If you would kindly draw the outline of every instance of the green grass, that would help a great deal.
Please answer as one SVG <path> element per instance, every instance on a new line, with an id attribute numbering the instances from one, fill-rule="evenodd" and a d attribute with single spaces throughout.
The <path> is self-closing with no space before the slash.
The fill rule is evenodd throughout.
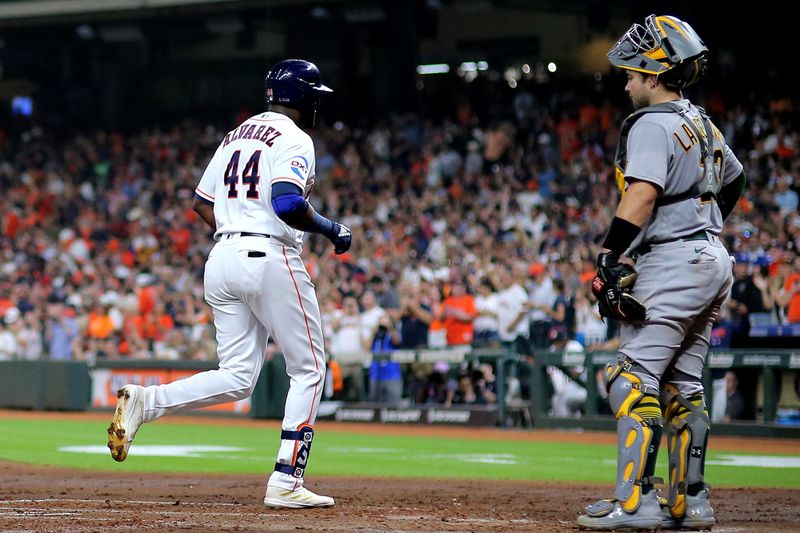
<path id="1" fill-rule="evenodd" d="M 467 478 L 483 479 L 554 480 L 570 482 L 612 482 L 615 475 L 615 447 L 608 445 L 490 440 L 469 440 L 441 437 L 351 434 L 333 429 L 316 434 L 308 472 L 314 476 L 334 475 L 345 476 Z M 190 472 L 263 474 L 271 470 L 278 444 L 279 429 L 205 425 L 177 425 L 162 421 L 144 426 L 138 434 L 130 456 L 124 463 L 115 463 L 105 449 L 93 454 L 59 451 L 64 446 L 105 446 L 105 423 L 91 421 L 18 420 L 0 419 L 0 459 L 21 462 L 100 470 L 164 472 Z M 712 464 L 716 461 L 732 461 L 727 456 L 735 455 L 740 461 L 759 455 L 710 450 L 706 478 L 712 485 L 734 487 L 777 487 L 800 488 L 800 456 L 782 456 L 792 461 L 791 465 L 777 468 Z M 245 450 L 204 452 L 197 457 L 162 457 L 136 455 L 136 449 L 156 445 L 208 445 L 241 448 Z M 664 450 L 657 475 L 665 475 L 666 454 Z M 57 443 L 46 436 L 58 435 Z"/>

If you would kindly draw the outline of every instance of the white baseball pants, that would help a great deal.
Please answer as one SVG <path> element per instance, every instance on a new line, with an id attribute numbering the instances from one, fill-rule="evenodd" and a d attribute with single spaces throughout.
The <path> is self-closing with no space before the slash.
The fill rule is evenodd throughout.
<path id="1" fill-rule="evenodd" d="M 272 334 L 284 355 L 290 383 L 282 429 L 295 432 L 302 424 L 314 425 L 324 385 L 326 362 L 320 313 L 314 287 L 297 248 L 285 245 L 273 238 L 246 236 L 234 233 L 224 235 L 209 254 L 205 272 L 205 299 L 212 306 L 218 346 L 219 369 L 207 371 L 164 385 L 147 387 L 145 391 L 145 421 L 151 421 L 180 408 L 195 408 L 239 400 L 251 396 L 263 364 L 268 335 Z M 302 486 L 302 479 L 273 471 L 268 484 L 293 490 Z M 282 440 L 276 462 L 293 464 L 297 441 Z"/>

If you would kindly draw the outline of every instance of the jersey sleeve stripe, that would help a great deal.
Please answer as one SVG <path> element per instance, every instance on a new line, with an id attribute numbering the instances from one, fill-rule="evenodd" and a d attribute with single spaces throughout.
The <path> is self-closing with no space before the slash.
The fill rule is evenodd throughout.
<path id="1" fill-rule="evenodd" d="M 202 198 L 213 203 L 214 201 L 214 196 L 205 192 L 198 188 L 196 188 L 195 193 Z"/>
<path id="2" fill-rule="evenodd" d="M 298 185 L 302 190 L 305 186 L 305 183 L 304 183 L 300 180 L 294 178 L 288 177 L 277 177 L 272 180 L 271 183 L 282 182 L 287 182 L 292 183 Z"/>
<path id="3" fill-rule="evenodd" d="M 214 205 L 214 202 L 204 197 L 199 194 L 195 193 L 195 197 L 205 203 L 212 206 Z"/>

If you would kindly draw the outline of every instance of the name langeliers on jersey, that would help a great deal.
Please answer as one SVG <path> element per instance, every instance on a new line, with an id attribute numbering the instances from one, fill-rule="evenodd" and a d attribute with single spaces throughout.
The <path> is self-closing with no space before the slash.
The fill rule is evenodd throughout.
<path id="1" fill-rule="evenodd" d="M 282 133 L 271 126 L 249 124 L 245 122 L 236 129 L 226 135 L 223 142 L 223 146 L 227 146 L 231 142 L 241 139 L 248 139 L 261 141 L 269 147 L 272 147 L 274 142 Z"/>
<path id="2" fill-rule="evenodd" d="M 681 124 L 681 129 L 688 139 L 688 142 L 684 142 L 681 132 L 675 131 L 672 133 L 684 151 L 687 152 L 695 145 L 699 142 L 689 126 L 686 123 Z M 695 125 L 702 136 L 706 139 L 705 127 L 702 120 L 696 117 L 691 117 L 690 119 Z M 721 133 L 715 125 L 711 124 L 712 133 L 715 139 L 723 142 L 723 138 Z"/>

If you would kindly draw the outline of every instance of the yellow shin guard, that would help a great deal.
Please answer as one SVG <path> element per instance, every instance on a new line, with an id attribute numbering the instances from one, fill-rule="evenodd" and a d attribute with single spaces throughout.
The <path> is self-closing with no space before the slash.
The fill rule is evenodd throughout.
<path id="1" fill-rule="evenodd" d="M 610 404 L 617 419 L 618 445 L 618 466 L 617 483 L 614 496 L 624 510 L 632 513 L 639 507 L 643 488 L 650 488 L 655 481 L 653 474 L 662 431 L 662 413 L 658 397 L 644 386 L 638 376 L 617 364 L 615 368 L 611 366 L 607 369 L 606 377 Z"/>
<path id="2" fill-rule="evenodd" d="M 682 518 L 686 510 L 686 493 L 695 494 L 705 487 L 704 478 L 705 456 L 709 431 L 709 417 L 705 405 L 703 393 L 695 394 L 687 398 L 681 395 L 677 389 L 671 385 L 667 385 L 662 392 L 665 409 L 664 414 L 666 423 L 667 441 L 669 457 L 669 493 L 668 500 L 672 517 Z"/>

